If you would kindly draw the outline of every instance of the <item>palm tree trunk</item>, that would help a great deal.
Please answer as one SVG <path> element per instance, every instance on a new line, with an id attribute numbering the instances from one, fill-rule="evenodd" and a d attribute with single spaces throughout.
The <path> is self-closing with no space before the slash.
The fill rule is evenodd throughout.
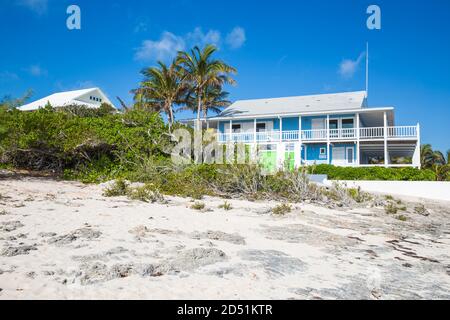
<path id="1" fill-rule="evenodd" d="M 202 110 L 202 106 L 201 99 L 202 99 L 201 90 L 198 90 L 197 97 L 198 101 L 197 112 L 197 130 L 201 130 L 200 123 L 200 114 Z"/>
<path id="2" fill-rule="evenodd" d="M 174 118 L 173 113 L 172 104 L 169 104 L 169 117 L 168 121 L 169 125 L 169 132 L 171 132 L 171 129 L 174 122 Z"/>

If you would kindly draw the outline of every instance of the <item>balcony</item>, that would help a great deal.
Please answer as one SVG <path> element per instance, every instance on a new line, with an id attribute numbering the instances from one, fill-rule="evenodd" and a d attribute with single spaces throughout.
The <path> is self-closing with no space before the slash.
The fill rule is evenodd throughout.
<path id="1" fill-rule="evenodd" d="M 292 131 L 273 131 L 261 132 L 231 133 L 220 133 L 217 135 L 218 141 L 224 143 L 228 142 L 247 143 L 294 142 L 300 141 L 299 130 Z M 358 129 L 354 128 L 339 129 L 301 130 L 301 141 L 306 142 L 327 142 L 328 140 L 333 142 L 340 141 L 353 141 L 358 139 Z M 386 127 L 386 137 L 389 141 L 398 139 L 405 140 L 418 140 L 418 126 L 397 126 L 395 127 Z M 359 141 L 378 140 L 384 140 L 385 136 L 385 127 L 365 127 L 359 129 Z"/>

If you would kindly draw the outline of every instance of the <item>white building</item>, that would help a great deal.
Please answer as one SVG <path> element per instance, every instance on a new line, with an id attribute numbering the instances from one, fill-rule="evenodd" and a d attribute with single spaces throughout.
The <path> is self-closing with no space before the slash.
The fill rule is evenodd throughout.
<path id="1" fill-rule="evenodd" d="M 69 91 L 56 93 L 17 108 L 22 111 L 34 111 L 44 107 L 49 103 L 54 107 L 60 107 L 72 105 L 83 106 L 90 108 L 99 108 L 102 103 L 106 103 L 112 106 L 117 109 L 114 105 L 102 91 L 98 88 L 90 88 L 81 90 Z"/>

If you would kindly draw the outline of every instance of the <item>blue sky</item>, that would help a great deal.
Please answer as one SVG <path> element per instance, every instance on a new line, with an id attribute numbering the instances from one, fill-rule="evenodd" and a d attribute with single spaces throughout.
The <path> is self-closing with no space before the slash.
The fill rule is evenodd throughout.
<path id="1" fill-rule="evenodd" d="M 0 38 L 2 42 L 0 53 L 0 96 L 7 94 L 18 96 L 29 88 L 34 89 L 36 99 L 54 92 L 96 86 L 101 87 L 116 104 L 115 96 L 131 101 L 130 89 L 135 88 L 141 78 L 139 72 L 143 67 L 153 65 L 158 58 L 167 59 L 178 49 L 208 42 L 216 43 L 220 48 L 219 57 L 238 69 L 237 86 L 229 88 L 231 99 L 261 98 L 360 90 L 365 88 L 364 59 L 358 59 L 364 51 L 366 41 L 370 42 L 370 86 L 369 105 L 374 106 L 395 106 L 397 125 L 413 125 L 421 121 L 423 141 L 443 151 L 450 148 L 449 134 L 450 106 L 450 2 L 446 0 L 422 1 L 366 1 L 362 0 L 320 1 L 239 1 L 167 0 L 163 1 L 43 0 L 0 0 Z M 382 13 L 382 30 L 368 30 L 366 26 L 366 8 L 373 3 L 379 5 Z M 66 26 L 66 8 L 74 3 L 81 8 L 81 30 L 68 30 Z M 178 118 L 189 115 L 179 113 Z M 347 67 L 342 70 L 343 61 Z"/>

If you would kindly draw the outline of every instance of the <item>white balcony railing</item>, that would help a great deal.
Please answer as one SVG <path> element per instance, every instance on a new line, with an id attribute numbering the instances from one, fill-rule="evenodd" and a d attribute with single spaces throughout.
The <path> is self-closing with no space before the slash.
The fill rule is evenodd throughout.
<path id="1" fill-rule="evenodd" d="M 388 127 L 387 130 L 387 134 L 388 138 L 413 138 L 417 137 L 417 127 L 415 126 L 398 126 L 396 127 Z"/>
<path id="2" fill-rule="evenodd" d="M 255 142 L 259 143 L 270 142 L 277 142 L 281 141 L 286 142 L 299 141 L 299 135 L 300 131 L 296 130 L 292 130 L 280 132 L 281 131 L 275 131 L 257 132 L 255 137 L 255 132 L 235 133 L 218 133 L 218 142 L 235 142 L 250 143 Z M 314 130 L 301 130 L 301 141 L 326 141 L 329 139 L 330 141 L 349 140 L 356 140 L 358 137 L 358 130 L 355 128 L 346 128 L 342 129 L 332 129 L 328 130 L 324 129 Z M 387 127 L 387 139 L 397 139 L 401 138 L 408 139 L 414 139 L 418 137 L 418 130 L 417 126 L 400 126 L 396 127 Z M 384 127 L 366 127 L 364 128 L 360 128 L 359 135 L 359 140 L 373 140 L 384 139 Z"/>
<path id="3" fill-rule="evenodd" d="M 377 139 L 384 138 L 384 127 L 367 127 L 363 128 L 360 128 L 360 139 L 362 140 L 373 139 Z"/>

